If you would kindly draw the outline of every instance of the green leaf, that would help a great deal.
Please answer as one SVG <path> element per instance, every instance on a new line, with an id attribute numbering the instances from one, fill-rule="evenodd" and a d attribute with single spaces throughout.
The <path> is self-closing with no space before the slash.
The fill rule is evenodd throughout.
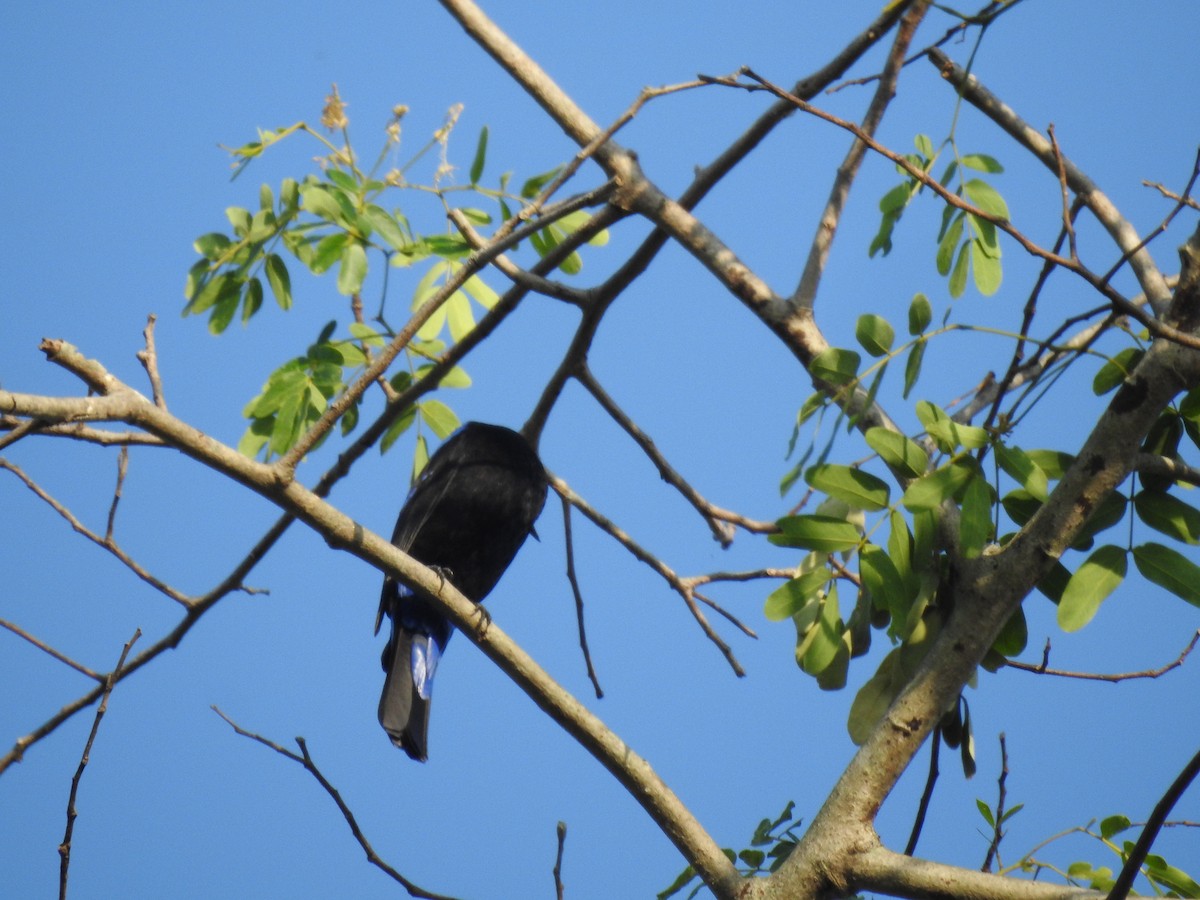
<path id="1" fill-rule="evenodd" d="M 1006 622 L 993 644 L 991 649 L 1002 656 L 1011 658 L 1023 652 L 1027 644 L 1028 638 L 1028 628 L 1023 608 L 1019 606 Z"/>
<path id="2" fill-rule="evenodd" d="M 1096 396 L 1100 396 L 1121 385 L 1132 372 L 1144 355 L 1144 351 L 1135 347 L 1127 347 L 1119 352 L 1103 364 L 1095 376 L 1093 382 L 1093 390 Z"/>
<path id="3" fill-rule="evenodd" d="M 380 347 L 384 345 L 384 341 L 381 335 L 372 327 L 364 323 L 358 322 L 351 322 L 348 326 L 348 330 L 353 337 L 358 340 L 369 346 L 376 347 Z"/>
<path id="4" fill-rule="evenodd" d="M 914 139 L 914 144 L 919 153 L 927 160 L 931 160 L 934 155 L 934 150 L 932 142 L 928 135 L 922 134 L 917 134 Z"/>
<path id="5" fill-rule="evenodd" d="M 889 489 L 887 483 L 875 476 L 856 468 L 835 464 L 821 464 L 809 468 L 805 474 L 805 480 L 814 488 L 844 501 L 854 508 L 870 511 L 882 509 L 888 505 Z"/>
<path id="6" fill-rule="evenodd" d="M 913 344 L 906 359 L 903 398 L 907 399 L 919 376 L 926 346 L 925 338 L 921 338 Z"/>
<path id="7" fill-rule="evenodd" d="M 488 126 L 484 125 L 480 132 L 474 158 L 470 167 L 469 174 L 469 180 L 472 185 L 477 184 L 483 172 L 485 164 L 489 132 Z"/>
<path id="8" fill-rule="evenodd" d="M 952 298 L 961 297 L 965 290 L 968 271 L 969 255 L 969 242 L 961 245 L 949 278 L 948 289 Z"/>
<path id="9" fill-rule="evenodd" d="M 819 601 L 820 613 L 818 619 L 806 640 L 807 646 L 802 655 L 798 646 L 796 653 L 797 661 L 804 672 L 812 676 L 819 676 L 835 661 L 842 647 L 842 636 L 845 629 L 840 616 L 836 581 L 830 587 L 825 597 Z"/>
<path id="10" fill-rule="evenodd" d="M 994 158 L 985 154 L 969 154 L 961 157 L 960 162 L 965 167 L 993 174 L 1002 173 L 1004 170 L 1001 164 Z"/>
<path id="11" fill-rule="evenodd" d="M 1101 835 L 1105 840 L 1109 840 L 1116 835 L 1130 828 L 1132 823 L 1128 817 L 1123 815 L 1113 815 L 1102 820 L 1100 824 L 1100 831 Z"/>
<path id="12" fill-rule="evenodd" d="M 1144 490 L 1135 495 L 1134 502 L 1137 515 L 1145 524 L 1171 537 L 1189 544 L 1200 544 L 1200 510 L 1169 494 Z"/>
<path id="13" fill-rule="evenodd" d="M 935 404 L 925 401 L 919 401 L 916 406 L 916 414 L 930 435 L 944 452 L 953 452 L 961 447 L 968 449 L 978 449 L 988 445 L 989 435 L 985 429 L 955 422 L 945 411 Z"/>
<path id="14" fill-rule="evenodd" d="M 1048 495 L 1048 478 L 1046 473 L 1035 463 L 1031 457 L 1018 447 L 996 444 L 995 450 L 1000 467 L 1023 487 L 1028 494 L 1039 501 L 1044 502 Z"/>
<path id="15" fill-rule="evenodd" d="M 864 587 L 871 596 L 876 608 L 889 610 L 896 621 L 902 621 L 908 613 L 908 596 L 904 582 L 892 561 L 880 547 L 867 543 L 860 552 L 860 576 Z"/>
<path id="16" fill-rule="evenodd" d="M 924 473 L 928 460 L 925 453 L 920 446 L 902 434 L 883 427 L 874 427 L 867 430 L 864 437 L 869 447 L 876 452 L 891 469 L 902 476 L 915 478 Z"/>
<path id="17" fill-rule="evenodd" d="M 922 476 L 910 484 L 902 499 L 903 505 L 911 511 L 926 510 L 935 510 L 945 501 L 964 489 L 971 480 L 979 475 L 978 468 L 972 459 L 965 457 L 953 461 L 928 474 Z"/>
<path id="18" fill-rule="evenodd" d="M 374 233 L 384 240 L 391 249 L 402 251 L 409 249 L 413 243 L 406 234 L 396 218 L 380 207 L 372 205 L 364 209 L 362 217 L 371 227 Z"/>
<path id="19" fill-rule="evenodd" d="M 499 295 L 478 276 L 473 274 L 464 284 L 463 288 L 469 296 L 486 309 L 491 310 L 499 300 Z"/>
<path id="20" fill-rule="evenodd" d="M 858 545 L 860 538 L 859 530 L 851 523 L 841 519 L 820 515 L 797 515 L 781 518 L 777 523 L 782 532 L 769 536 L 769 541 L 779 546 L 789 546 L 829 553 L 852 549 Z"/>
<path id="21" fill-rule="evenodd" d="M 809 371 L 814 378 L 839 386 L 849 383 L 856 378 L 861 359 L 860 355 L 854 351 L 832 347 L 828 347 L 817 355 L 810 364 Z"/>
<path id="22" fill-rule="evenodd" d="M 252 316 L 261 308 L 264 293 L 260 279 L 256 277 L 250 279 L 247 283 L 242 303 L 242 320 L 243 324 L 247 323 Z"/>
<path id="23" fill-rule="evenodd" d="M 960 211 L 952 220 L 950 225 L 943 236 L 939 244 L 935 259 L 938 273 L 944 277 L 950 274 L 954 258 L 954 254 L 960 243 L 964 226 L 964 214 Z"/>
<path id="24" fill-rule="evenodd" d="M 977 290 L 984 296 L 993 296 L 998 290 L 1002 281 L 1002 266 L 999 260 L 989 253 L 982 242 L 978 238 L 970 241 L 973 278 Z"/>
<path id="25" fill-rule="evenodd" d="M 978 798 L 975 802 L 980 813 L 989 827 L 990 828 L 995 828 L 995 820 L 992 812 L 990 808 L 985 802 Z"/>
<path id="26" fill-rule="evenodd" d="M 246 235 L 250 228 L 251 218 L 249 211 L 243 208 L 230 206 L 225 211 L 226 216 L 238 237 L 242 237 Z"/>
<path id="27" fill-rule="evenodd" d="M 852 703 L 848 721 L 848 729 L 851 739 L 856 745 L 860 745 L 867 739 L 890 705 L 900 688 L 894 677 L 899 655 L 897 650 L 893 650 L 884 658 L 876 672 L 857 693 Z"/>
<path id="28" fill-rule="evenodd" d="M 781 621 L 789 618 L 795 614 L 819 592 L 832 577 L 832 573 L 825 566 L 814 569 L 788 581 L 768 595 L 764 605 L 764 614 L 767 619 L 773 621 Z"/>
<path id="29" fill-rule="evenodd" d="M 1200 607 L 1200 567 L 1171 548 L 1155 543 L 1145 543 L 1133 549 L 1135 564 L 1140 573 L 1148 580 L 1164 588 L 1192 605 Z"/>
<path id="30" fill-rule="evenodd" d="M 457 416 L 446 404 L 436 399 L 427 399 L 417 405 L 422 419 L 440 439 L 444 439 L 460 427 L 460 422 Z"/>
<path id="31" fill-rule="evenodd" d="M 343 218 L 342 208 L 335 198 L 325 186 L 316 184 L 307 184 L 300 187 L 300 192 L 303 199 L 303 205 L 305 210 L 318 217 L 333 222 L 341 222 Z"/>
<path id="32" fill-rule="evenodd" d="M 292 305 L 292 299 L 289 273 L 282 259 L 277 255 L 273 253 L 267 255 L 264 262 L 264 267 L 272 293 L 279 307 L 284 310 L 290 309 Z"/>
<path id="33" fill-rule="evenodd" d="M 963 555 L 967 558 L 978 557 L 992 536 L 992 508 L 990 488 L 984 478 L 973 478 L 967 485 L 963 498 L 959 528 L 960 545 Z"/>
<path id="34" fill-rule="evenodd" d="M 887 216 L 894 216 L 903 210 L 912 197 L 912 193 L 909 182 L 905 181 L 891 188 L 879 201 L 879 210 Z"/>
<path id="35" fill-rule="evenodd" d="M 993 186 L 979 179 L 973 179 L 964 183 L 963 188 L 971 202 L 982 211 L 1002 220 L 1008 220 L 1010 216 L 1007 204 Z"/>
<path id="36" fill-rule="evenodd" d="M 523 185 L 520 191 L 520 197 L 527 199 L 533 199 L 540 193 L 543 188 L 559 174 L 561 167 L 557 167 L 553 169 L 535 176 L 527 180 Z"/>
<path id="37" fill-rule="evenodd" d="M 353 241 L 347 244 L 341 256 L 337 284 L 338 292 L 346 296 L 351 296 L 360 292 L 368 270 L 368 263 L 365 249 L 362 244 L 357 241 Z"/>
<path id="38" fill-rule="evenodd" d="M 1057 616 L 1059 626 L 1066 632 L 1078 631 L 1092 619 L 1102 601 L 1112 593 L 1124 579 L 1127 571 L 1127 551 L 1123 548 L 1106 544 L 1093 552 L 1070 578 L 1059 604 Z"/>
<path id="39" fill-rule="evenodd" d="M 194 250 L 209 260 L 216 260 L 233 244 L 225 234 L 217 232 L 212 232 L 200 236 L 193 243 Z"/>
<path id="40" fill-rule="evenodd" d="M 1074 461 L 1074 455 L 1065 452 L 1046 449 L 1033 449 L 1026 452 L 1030 460 L 1044 472 L 1049 479 L 1054 480 L 1061 479 L 1067 469 Z"/>
<path id="41" fill-rule="evenodd" d="M 461 291 L 455 291 L 448 300 L 444 307 L 452 339 L 457 342 L 463 339 L 475 326 L 475 321 L 469 300 L 466 294 Z"/>
<path id="42" fill-rule="evenodd" d="M 313 274 L 321 275 L 342 258 L 344 251 L 351 237 L 345 232 L 340 231 L 333 234 L 328 235 L 320 240 L 312 255 L 306 262 Z"/>
<path id="43" fill-rule="evenodd" d="M 416 411 L 414 407 L 409 407 L 388 426 L 380 441 L 380 451 L 381 455 L 387 452 L 395 442 L 412 424 L 415 419 Z"/>
<path id="44" fill-rule="evenodd" d="M 931 322 L 932 316 L 932 309 L 930 301 L 923 293 L 916 293 L 912 299 L 908 312 L 908 327 L 910 335 L 916 336 L 922 334 Z"/>
<path id="45" fill-rule="evenodd" d="M 880 316 L 872 314 L 865 314 L 858 317 L 856 325 L 856 338 L 869 355 L 876 357 L 885 356 L 890 350 L 894 340 L 894 330 L 890 324 Z"/>

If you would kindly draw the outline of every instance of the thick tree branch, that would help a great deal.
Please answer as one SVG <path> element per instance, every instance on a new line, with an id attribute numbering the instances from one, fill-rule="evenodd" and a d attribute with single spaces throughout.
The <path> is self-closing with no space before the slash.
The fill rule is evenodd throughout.
<path id="1" fill-rule="evenodd" d="M 110 375 L 98 362 L 86 358 L 67 342 L 46 340 L 42 345 L 49 359 L 105 392 L 105 396 L 81 398 L 40 398 L 0 391 L 0 410 L 23 416 L 117 420 L 146 429 L 202 464 L 242 484 L 314 529 L 333 547 L 349 553 L 433 599 L 458 629 L 618 779 L 707 882 L 729 894 L 741 878 L 701 825 L 646 762 L 550 676 L 500 629 L 498 624 L 458 592 L 449 581 L 412 559 L 381 536 L 371 532 L 294 480 L 286 467 L 256 463 L 169 414 Z M 57 414 L 44 416 L 53 407 Z"/>

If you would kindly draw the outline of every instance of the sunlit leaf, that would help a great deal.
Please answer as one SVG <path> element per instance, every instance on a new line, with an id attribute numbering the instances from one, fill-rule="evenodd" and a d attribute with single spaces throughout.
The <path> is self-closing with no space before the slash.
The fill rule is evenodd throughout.
<path id="1" fill-rule="evenodd" d="M 910 335 L 916 336 L 924 332 L 932 318 L 932 309 L 929 299 L 922 293 L 916 293 L 911 301 L 908 312 L 908 327 Z"/>
<path id="2" fill-rule="evenodd" d="M 852 549 L 858 545 L 860 538 L 859 530 L 852 524 L 844 520 L 822 515 L 798 515 L 781 518 L 778 522 L 781 532 L 769 536 L 769 541 L 777 545 L 796 547 L 824 552 L 834 552 Z"/>
<path id="3" fill-rule="evenodd" d="M 764 614 L 767 619 L 773 621 L 781 621 L 789 618 L 796 613 L 825 586 L 832 576 L 829 569 L 823 566 L 807 572 L 786 582 L 767 596 L 764 606 Z"/>
<path id="4" fill-rule="evenodd" d="M 1145 490 L 1138 493 L 1134 499 L 1135 509 L 1139 518 L 1147 525 L 1169 536 L 1189 544 L 1200 544 L 1200 510 L 1169 494 Z"/>
<path id="5" fill-rule="evenodd" d="M 973 179 L 964 183 L 963 187 L 965 192 L 972 203 L 981 210 L 1002 220 L 1008 220 L 1010 216 L 1007 204 L 993 186 L 986 182 L 978 179 Z"/>
<path id="6" fill-rule="evenodd" d="M 1106 545 L 1097 549 L 1080 565 L 1067 584 L 1059 603 L 1057 617 L 1059 626 L 1066 632 L 1076 631 L 1085 626 L 1093 617 L 1101 604 L 1124 580 L 1127 570 L 1127 551 L 1123 548 L 1111 545 Z"/>
<path id="7" fill-rule="evenodd" d="M 925 453 L 920 446 L 902 434 L 883 427 L 874 427 L 867 430 L 864 436 L 867 444 L 876 452 L 891 469 L 903 476 L 917 477 L 924 473 L 928 461 Z"/>
<path id="8" fill-rule="evenodd" d="M 995 447 L 998 463 L 1004 471 L 1021 485 L 1036 500 L 1044 502 L 1048 495 L 1048 476 L 1025 451 L 1015 446 L 1008 446 L 998 443 Z"/>
<path id="9" fill-rule="evenodd" d="M 856 508 L 871 511 L 884 508 L 888 505 L 889 489 L 887 483 L 875 476 L 856 468 L 830 463 L 811 467 L 805 474 L 806 481 L 814 488 L 842 500 Z"/>
<path id="10" fill-rule="evenodd" d="M 1135 347 L 1127 347 L 1120 351 L 1104 363 L 1095 375 L 1093 382 L 1093 391 L 1098 397 L 1121 385 L 1132 372 L 1144 355 L 1144 351 Z"/>
<path id="11" fill-rule="evenodd" d="M 965 558 L 978 557 L 992 536 L 992 513 L 991 492 L 987 483 L 981 478 L 973 478 L 967 485 L 962 502 L 959 528 L 960 548 Z"/>
<path id="12" fill-rule="evenodd" d="M 480 132 L 474 157 L 469 170 L 469 180 L 472 185 L 477 184 L 483 172 L 485 164 L 489 132 L 488 126 L 484 125 Z"/>
<path id="13" fill-rule="evenodd" d="M 1146 543 L 1134 548 L 1133 553 L 1136 566 L 1140 573 L 1148 580 L 1162 587 L 1191 604 L 1200 607 L 1200 567 L 1169 547 L 1155 543 Z"/>
<path id="14" fill-rule="evenodd" d="M 817 355 L 810 364 L 809 370 L 813 377 L 837 385 L 843 385 L 853 380 L 857 375 L 858 368 L 861 362 L 861 357 L 854 351 L 832 347 L 828 347 Z"/>
<path id="15" fill-rule="evenodd" d="M 858 317 L 856 325 L 856 338 L 870 356 L 879 357 L 886 355 L 891 349 L 894 339 L 894 330 L 890 324 L 880 316 L 872 314 L 865 314 Z"/>
<path id="16" fill-rule="evenodd" d="M 368 270 L 368 263 L 365 249 L 362 244 L 355 240 L 347 244 L 341 256 L 337 284 L 338 292 L 347 296 L 356 294 L 360 292 Z"/>

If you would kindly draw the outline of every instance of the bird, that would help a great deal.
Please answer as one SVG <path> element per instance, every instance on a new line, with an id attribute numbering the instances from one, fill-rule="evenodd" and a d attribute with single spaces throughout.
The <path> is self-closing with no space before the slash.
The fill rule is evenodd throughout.
<path id="1" fill-rule="evenodd" d="M 402 507 L 391 539 L 394 545 L 437 572 L 475 604 L 481 603 L 496 585 L 526 539 L 544 505 L 548 487 L 547 474 L 535 450 L 522 434 L 498 425 L 470 421 L 449 438 L 428 461 Z M 392 624 L 381 660 L 385 678 L 378 709 L 378 720 L 394 744 L 416 761 L 426 762 L 431 692 L 435 671 L 452 632 L 452 625 L 429 599 L 389 576 L 384 579 L 375 629 L 377 635 L 385 615 Z"/>

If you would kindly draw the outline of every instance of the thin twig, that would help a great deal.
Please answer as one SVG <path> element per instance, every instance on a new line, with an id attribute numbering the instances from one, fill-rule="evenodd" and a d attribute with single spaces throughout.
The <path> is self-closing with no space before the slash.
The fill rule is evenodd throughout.
<path id="1" fill-rule="evenodd" d="M 993 121 L 1029 150 L 1051 171 L 1056 171 L 1058 164 L 1050 142 L 992 93 L 973 75 L 969 74 L 940 51 L 933 48 L 927 56 L 944 79 L 953 86 L 964 99 Z M 1109 199 L 1084 172 L 1063 155 L 1062 160 L 1070 187 L 1083 201 L 1101 223 L 1121 250 L 1128 251 L 1140 242 L 1137 232 Z M 1156 314 L 1162 315 L 1170 305 L 1170 295 L 1161 273 L 1148 253 L 1137 249 L 1130 258 L 1135 275 Z"/>
<path id="2" fill-rule="evenodd" d="M 566 563 L 566 573 L 575 599 L 580 645 L 584 658 L 588 676 L 592 683 L 597 699 L 602 699 L 604 695 L 595 672 L 589 650 L 584 622 L 584 604 L 575 569 L 571 517 L 571 504 L 566 498 L 560 496 L 563 510 Z"/>
<path id="3" fill-rule="evenodd" d="M 557 850 L 555 864 L 553 870 L 553 874 L 557 900 L 563 900 L 564 896 L 564 885 L 561 879 L 561 871 L 567 827 L 566 823 L 560 820 L 557 824 L 556 828 L 557 842 Z"/>
<path id="4" fill-rule="evenodd" d="M 122 446 L 118 453 L 117 479 L 112 501 L 109 510 L 105 536 L 104 540 L 106 544 L 111 544 L 113 540 L 113 534 L 117 507 L 122 495 L 123 485 L 127 472 L 129 455 L 127 447 Z"/>
<path id="5" fill-rule="evenodd" d="M 1200 639 L 1200 628 L 1192 636 L 1188 644 L 1174 661 L 1154 669 L 1110 674 L 1104 674 L 1061 670 L 1048 667 L 1049 641 L 1044 649 L 1042 663 L 1035 665 L 1009 659 L 1004 661 L 1004 666 L 1041 675 L 1048 675 L 1068 678 L 1116 683 L 1126 680 L 1142 678 L 1154 679 L 1182 665 Z"/>
<path id="6" fill-rule="evenodd" d="M 103 684 L 106 680 L 105 676 L 100 675 L 91 669 L 75 661 L 58 650 L 30 634 L 15 624 L 0 618 L 0 626 L 7 629 L 56 659 L 88 677 Z"/>
<path id="7" fill-rule="evenodd" d="M 1194 209 L 1200 210 L 1200 204 L 1195 197 L 1188 196 L 1182 196 L 1172 191 L 1162 184 L 1158 182 L 1152 182 L 1147 180 L 1143 180 L 1142 185 L 1156 189 L 1166 198 L 1182 202 Z"/>
<path id="8" fill-rule="evenodd" d="M 111 537 L 103 538 L 85 526 L 65 507 L 38 485 L 19 467 L 6 459 L 0 458 L 0 468 L 6 469 L 14 474 L 34 493 L 66 520 L 74 530 L 110 553 L 145 582 L 184 607 L 189 607 L 195 602 L 192 598 L 155 577 L 127 554 Z"/>
<path id="9" fill-rule="evenodd" d="M 263 745 L 305 768 L 335 802 L 346 821 L 354 837 L 366 854 L 367 860 L 405 888 L 410 896 L 435 900 L 451 900 L 445 896 L 427 891 L 407 879 L 378 855 L 362 831 L 354 815 L 338 791 L 326 778 L 313 760 L 303 737 L 294 738 L 302 753 L 298 754 L 269 739 L 243 728 L 215 705 L 212 709 L 240 735 Z"/>
<path id="10" fill-rule="evenodd" d="M 575 371 L 575 378 L 593 397 L 616 423 L 629 435 L 658 470 L 662 480 L 673 486 L 699 513 L 711 530 L 715 539 L 726 549 L 733 541 L 735 532 L 732 526 L 713 514 L 713 506 L 706 500 L 670 465 L 651 439 L 624 411 L 597 381 L 584 360 Z"/>
<path id="11" fill-rule="evenodd" d="M 148 317 L 147 324 L 143 332 L 145 343 L 145 349 L 138 352 L 135 356 L 142 364 L 146 371 L 151 384 L 153 398 L 155 405 L 164 410 L 168 409 L 158 368 L 156 347 L 154 334 L 156 321 L 156 315 L 152 313 Z"/>
<path id="12" fill-rule="evenodd" d="M 741 678 L 746 673 L 727 643 L 714 631 L 703 613 L 696 604 L 694 592 L 661 560 L 641 547 L 621 528 L 597 511 L 558 477 L 550 474 L 550 485 L 563 498 L 578 509 L 589 519 L 623 546 L 639 560 L 647 565 L 664 578 L 675 591 L 680 594 L 692 615 L 710 641 L 720 650 L 735 673 Z"/>
<path id="13" fill-rule="evenodd" d="M 63 840 L 59 847 L 60 867 L 59 899 L 66 900 L 73 829 L 77 817 L 76 800 L 79 786 L 84 771 L 90 760 L 90 755 L 101 721 L 105 714 L 108 701 L 131 647 L 141 637 L 141 630 L 137 629 L 132 637 L 124 645 L 114 670 L 104 681 L 102 698 L 96 713 L 76 771 L 71 781 L 66 814 L 66 826 Z"/>
<path id="14" fill-rule="evenodd" d="M 999 736 L 999 740 L 1001 755 L 1001 769 L 998 779 L 998 793 L 997 802 L 993 817 L 993 835 L 980 871 L 987 872 L 991 871 L 993 861 L 999 862 L 998 857 L 999 847 L 1004 835 L 1002 827 L 1005 814 L 1006 792 L 1006 781 L 1009 773 L 1006 742 L 1006 736 L 1002 731 Z"/>
<path id="15" fill-rule="evenodd" d="M 1124 864 L 1108 895 L 1107 900 L 1124 900 L 1128 895 L 1135 879 L 1170 811 L 1200 772 L 1200 750 L 1189 761 L 1158 802 Z"/>
<path id="16" fill-rule="evenodd" d="M 942 730 L 940 723 L 935 729 L 930 740 L 931 751 L 929 768 L 925 784 L 911 831 L 904 852 L 904 856 L 912 856 L 915 852 L 931 801 L 934 789 L 940 773 L 939 768 L 939 759 Z"/>
<path id="17" fill-rule="evenodd" d="M 790 300 L 793 306 L 811 309 L 814 304 L 821 278 L 853 183 L 859 171 L 868 147 L 861 138 L 856 138 L 836 173 L 825 207 L 819 219 L 816 233 L 812 241 L 800 280 Z M 869 135 L 875 134 L 891 101 L 896 95 L 897 79 L 916 29 L 928 11 L 928 3 L 924 0 L 912 4 L 902 19 L 887 58 L 882 76 L 860 126 L 862 133 Z"/>

